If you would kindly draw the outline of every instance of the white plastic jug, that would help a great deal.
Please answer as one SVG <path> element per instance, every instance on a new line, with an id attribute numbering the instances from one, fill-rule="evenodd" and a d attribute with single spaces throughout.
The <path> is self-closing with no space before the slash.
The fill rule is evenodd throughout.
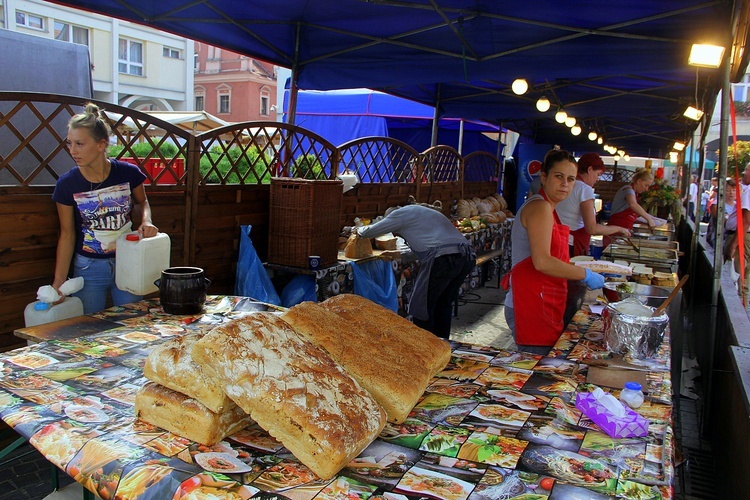
<path id="1" fill-rule="evenodd" d="M 27 305 L 24 311 L 25 326 L 30 327 L 51 322 L 83 315 L 83 305 L 81 300 L 77 297 L 66 297 L 64 301 L 55 305 L 39 301 L 35 301 Z"/>
<path id="2" fill-rule="evenodd" d="M 153 237 L 140 239 L 138 232 L 122 234 L 117 240 L 115 279 L 118 288 L 140 296 L 159 291 L 154 282 L 160 278 L 162 271 L 170 267 L 170 260 L 171 242 L 169 236 L 165 233 L 159 233 Z"/>

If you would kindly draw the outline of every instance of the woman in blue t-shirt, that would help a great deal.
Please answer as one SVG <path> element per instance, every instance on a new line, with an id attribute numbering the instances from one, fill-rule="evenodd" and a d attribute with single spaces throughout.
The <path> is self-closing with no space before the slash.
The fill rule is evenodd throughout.
<path id="1" fill-rule="evenodd" d="M 66 145 L 71 156 L 77 165 L 58 179 L 53 195 L 57 207 L 60 224 L 60 235 L 57 248 L 53 288 L 58 289 L 68 278 L 72 259 L 74 277 L 84 277 L 84 288 L 74 294 L 82 300 L 85 315 L 106 308 L 107 292 L 111 293 L 114 305 L 138 301 L 141 297 L 119 289 L 115 283 L 115 248 L 117 239 L 120 235 L 131 231 L 134 212 L 141 218 L 138 231 L 142 237 L 153 237 L 159 232 L 151 220 L 151 212 L 143 184 L 146 177 L 137 166 L 106 157 L 111 129 L 100 115 L 100 107 L 87 102 L 84 112 L 73 116 L 69 122 Z"/>

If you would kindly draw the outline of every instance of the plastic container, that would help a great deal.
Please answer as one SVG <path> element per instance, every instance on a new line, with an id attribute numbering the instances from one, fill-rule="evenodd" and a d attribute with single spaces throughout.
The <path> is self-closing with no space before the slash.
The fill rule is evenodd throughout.
<path id="1" fill-rule="evenodd" d="M 170 267 L 170 260 L 171 242 L 169 236 L 165 233 L 159 233 L 153 237 L 140 239 L 138 232 L 122 234 L 117 241 L 115 280 L 118 288 L 139 295 L 145 295 L 158 291 L 158 287 L 153 282 L 160 278 L 162 271 Z"/>
<path id="2" fill-rule="evenodd" d="M 83 315 L 83 305 L 81 300 L 77 297 L 66 297 L 64 301 L 55 305 L 39 301 L 35 301 L 27 305 L 24 311 L 25 326 L 30 327 L 52 322 Z"/>
<path id="3" fill-rule="evenodd" d="M 628 406 L 633 409 L 639 408 L 644 403 L 644 393 L 643 395 L 641 384 L 637 382 L 626 382 L 624 387 L 620 394 L 619 400 Z"/>

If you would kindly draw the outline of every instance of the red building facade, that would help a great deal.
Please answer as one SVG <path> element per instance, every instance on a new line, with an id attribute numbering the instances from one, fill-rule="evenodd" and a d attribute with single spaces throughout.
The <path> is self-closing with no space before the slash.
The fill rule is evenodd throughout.
<path id="1" fill-rule="evenodd" d="M 194 79 L 195 110 L 203 110 L 228 122 L 262 121 L 276 121 L 276 72 L 273 65 L 255 59 L 199 42 L 195 42 Z"/>

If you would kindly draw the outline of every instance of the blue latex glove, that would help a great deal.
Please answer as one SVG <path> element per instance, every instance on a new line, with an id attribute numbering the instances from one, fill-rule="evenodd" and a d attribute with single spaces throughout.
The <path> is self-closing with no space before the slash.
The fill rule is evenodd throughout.
<path id="1" fill-rule="evenodd" d="M 605 282 L 604 277 L 600 274 L 594 272 L 587 268 L 585 270 L 586 275 L 582 281 L 586 284 L 588 288 L 592 290 L 602 288 Z"/>

